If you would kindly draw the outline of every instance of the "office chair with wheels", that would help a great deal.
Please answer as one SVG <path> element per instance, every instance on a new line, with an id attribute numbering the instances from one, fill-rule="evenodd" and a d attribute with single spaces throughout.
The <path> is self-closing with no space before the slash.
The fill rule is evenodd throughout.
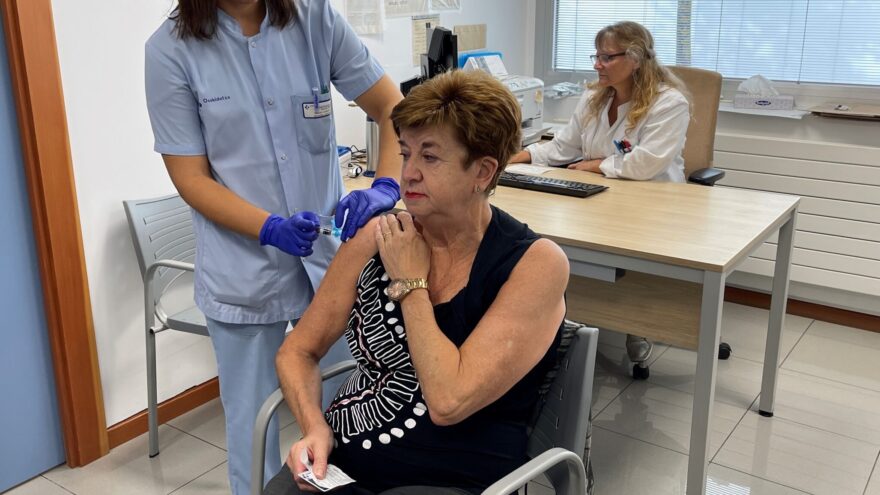
<path id="1" fill-rule="evenodd" d="M 592 486 L 585 470 L 583 457 L 589 467 L 589 445 L 587 440 L 590 430 L 590 413 L 592 401 L 592 389 L 599 330 L 567 321 L 559 349 L 563 355 L 558 364 L 546 377 L 543 397 L 538 406 L 540 411 L 530 430 L 527 453 L 531 460 L 482 491 L 483 495 L 504 495 L 514 492 L 542 473 L 549 479 L 558 495 L 591 493 Z M 263 469 L 265 457 L 266 436 L 270 419 L 284 399 L 279 388 L 263 404 L 256 420 L 253 436 L 252 453 L 251 495 L 260 495 L 264 489 Z M 356 368 L 356 361 L 346 361 L 327 368 L 322 374 L 323 381 Z"/>
<path id="2" fill-rule="evenodd" d="M 722 82 L 722 75 L 710 70 L 681 66 L 669 66 L 670 71 L 681 80 L 689 94 L 691 118 L 686 134 L 686 142 L 682 153 L 687 181 L 691 183 L 707 186 L 712 186 L 725 175 L 724 171 L 712 167 L 713 161 L 715 134 Z M 649 378 L 649 369 L 643 361 L 634 363 L 632 371 L 634 379 L 643 380 Z M 718 359 L 727 360 L 733 351 L 729 344 L 722 342 L 719 346 Z"/>
<path id="3" fill-rule="evenodd" d="M 721 74 L 713 71 L 691 67 L 679 66 L 669 66 L 670 71 L 681 80 L 690 94 L 691 110 L 691 119 L 686 134 L 686 143 L 682 152 L 687 180 L 700 185 L 712 186 L 725 175 L 724 171 L 712 168 L 718 109 L 721 93 L 722 78 Z"/>
<path id="4" fill-rule="evenodd" d="M 714 146 L 719 102 L 721 94 L 722 78 L 721 74 L 713 71 L 691 67 L 677 66 L 668 67 L 683 83 L 690 94 L 691 102 L 691 119 L 686 135 L 686 143 L 682 153 L 684 161 L 685 172 L 689 182 L 710 187 L 725 176 L 725 172 L 712 167 L 714 159 Z M 732 351 L 730 344 L 722 342 L 719 346 L 718 358 L 724 360 L 728 359 Z"/>
<path id="5" fill-rule="evenodd" d="M 185 273 L 194 271 L 195 241 L 192 225 L 190 208 L 177 194 L 163 197 L 140 200 L 123 201 L 144 285 L 145 324 L 147 375 L 149 439 L 149 457 L 155 457 L 159 453 L 158 438 L 156 355 L 155 335 L 162 331 L 171 329 L 201 335 L 208 336 L 205 317 L 192 303 L 183 310 L 167 314 L 162 305 L 162 297 Z"/>

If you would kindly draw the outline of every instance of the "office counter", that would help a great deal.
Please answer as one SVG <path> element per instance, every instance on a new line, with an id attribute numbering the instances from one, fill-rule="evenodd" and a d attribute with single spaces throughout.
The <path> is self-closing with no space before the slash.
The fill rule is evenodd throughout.
<path id="1" fill-rule="evenodd" d="M 688 495 L 705 494 L 709 439 L 725 279 L 747 256 L 775 233 L 779 234 L 759 409 L 762 415 L 772 415 L 792 246 L 792 237 L 799 198 L 763 192 L 709 187 L 685 184 L 625 181 L 577 171 L 554 169 L 546 176 L 607 185 L 610 189 L 585 199 L 503 187 L 499 187 L 489 201 L 531 227 L 534 231 L 558 243 L 569 258 L 572 275 L 567 292 L 568 317 L 591 325 L 636 334 L 698 351 L 687 479 Z M 369 187 L 369 179 L 346 179 L 347 189 Z"/>

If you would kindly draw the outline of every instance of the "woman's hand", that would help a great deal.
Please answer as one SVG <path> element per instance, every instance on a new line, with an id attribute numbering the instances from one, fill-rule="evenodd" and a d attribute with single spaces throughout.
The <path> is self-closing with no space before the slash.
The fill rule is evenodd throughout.
<path id="1" fill-rule="evenodd" d="M 571 169 L 586 171 L 601 174 L 600 165 L 604 159 L 594 159 L 592 160 L 585 160 L 572 164 L 566 168 Z"/>
<path id="2" fill-rule="evenodd" d="M 531 163 L 531 155 L 529 151 L 525 150 L 521 150 L 512 156 L 508 161 L 508 163 Z"/>
<path id="3" fill-rule="evenodd" d="M 317 488 L 303 480 L 299 475 L 308 469 L 304 461 L 308 459 L 312 465 L 312 471 L 318 479 L 323 479 L 326 475 L 329 454 L 332 450 L 334 440 L 332 431 L 326 423 L 311 431 L 291 447 L 286 463 L 293 474 L 294 480 L 299 490 L 309 492 L 320 492 Z"/>
<path id="4" fill-rule="evenodd" d="M 382 216 L 377 224 L 375 236 L 383 264 L 388 275 L 392 279 L 409 279 L 422 278 L 427 279 L 430 268 L 430 251 L 424 239 L 416 228 L 413 218 L 409 213 L 404 211 L 396 215 L 390 214 Z"/>

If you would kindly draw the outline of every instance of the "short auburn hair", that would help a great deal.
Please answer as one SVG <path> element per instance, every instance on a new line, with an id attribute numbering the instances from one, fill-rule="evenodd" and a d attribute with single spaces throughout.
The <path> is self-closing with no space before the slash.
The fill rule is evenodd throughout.
<path id="1" fill-rule="evenodd" d="M 180 39 L 194 38 L 200 40 L 208 40 L 214 37 L 218 23 L 218 0 L 178 0 L 178 5 L 171 14 L 170 18 L 175 21 L 175 31 Z M 263 0 L 266 6 L 270 25 L 282 29 L 295 20 L 297 12 L 294 0 Z"/>
<path id="2" fill-rule="evenodd" d="M 508 162 L 509 158 L 521 148 L 521 109 L 517 100 L 507 87 L 495 78 L 482 71 L 453 70 L 438 75 L 414 88 L 392 111 L 391 118 L 398 136 L 402 128 L 448 127 L 467 151 L 468 156 L 463 166 L 468 167 L 477 159 L 488 156 L 497 160 L 499 166 L 488 190 L 496 186 L 498 178 Z"/>

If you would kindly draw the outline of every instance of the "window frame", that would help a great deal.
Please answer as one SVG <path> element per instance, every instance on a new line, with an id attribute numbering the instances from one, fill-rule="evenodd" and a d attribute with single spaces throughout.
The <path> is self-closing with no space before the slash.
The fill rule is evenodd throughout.
<path id="1" fill-rule="evenodd" d="M 591 81 L 596 79 L 596 71 L 557 71 L 553 69 L 554 27 L 556 0 L 538 0 L 535 12 L 535 42 L 534 51 L 536 55 L 534 63 L 534 75 L 544 81 L 545 87 L 561 82 L 579 82 L 585 80 Z M 796 96 L 796 108 L 806 108 L 832 100 L 844 100 L 848 102 L 880 103 L 880 86 L 847 84 L 821 83 L 800 83 L 788 81 L 774 81 L 774 85 L 781 93 Z M 739 78 L 723 77 L 722 96 L 730 99 L 736 92 L 737 86 L 745 79 Z"/>

